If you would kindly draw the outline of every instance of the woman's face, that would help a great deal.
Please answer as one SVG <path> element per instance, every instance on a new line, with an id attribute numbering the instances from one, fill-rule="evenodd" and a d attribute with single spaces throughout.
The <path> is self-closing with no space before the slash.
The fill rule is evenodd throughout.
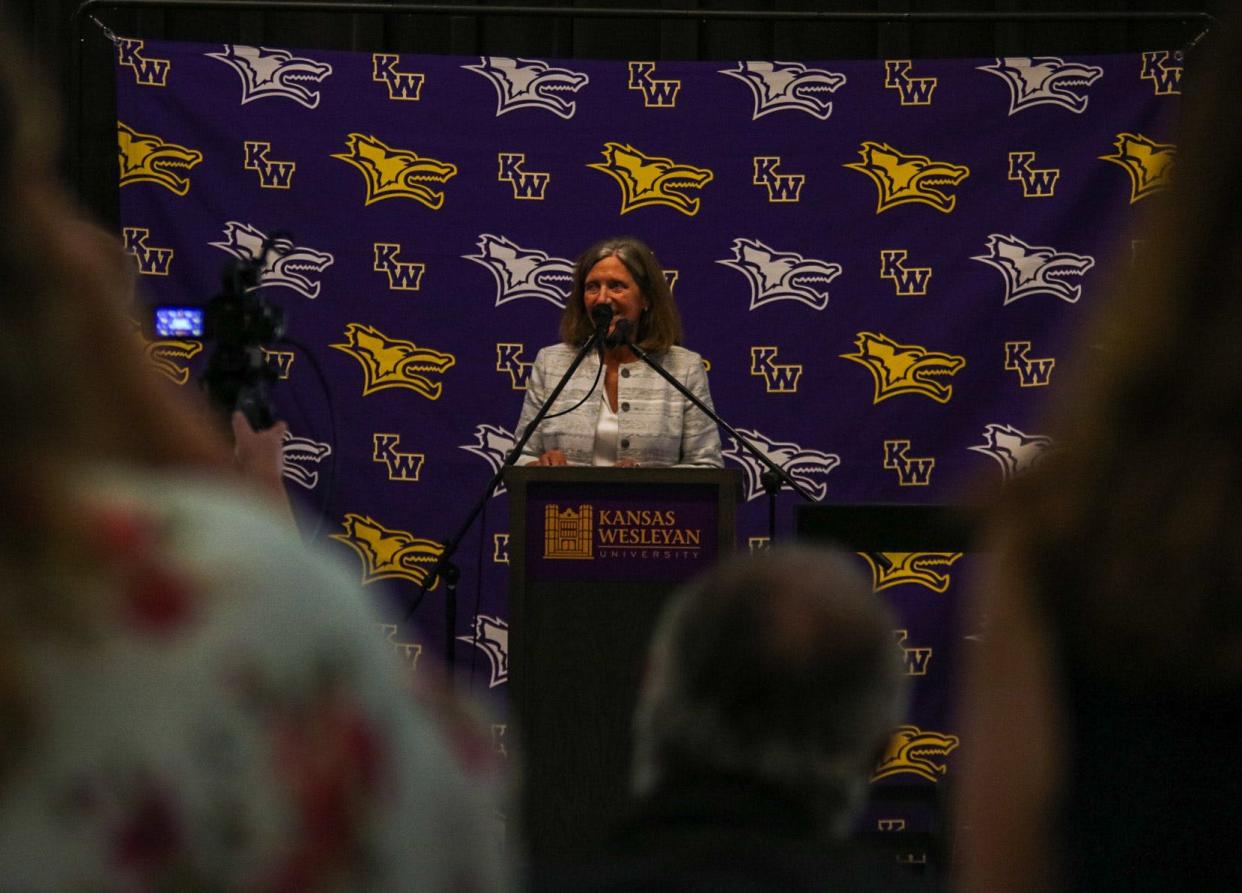
<path id="1" fill-rule="evenodd" d="M 613 255 L 599 261 L 590 268 L 584 281 L 583 300 L 588 318 L 595 307 L 604 304 L 611 306 L 614 316 L 610 332 L 619 318 L 629 319 L 637 329 L 638 319 L 648 303 L 634 279 L 622 261 Z"/>

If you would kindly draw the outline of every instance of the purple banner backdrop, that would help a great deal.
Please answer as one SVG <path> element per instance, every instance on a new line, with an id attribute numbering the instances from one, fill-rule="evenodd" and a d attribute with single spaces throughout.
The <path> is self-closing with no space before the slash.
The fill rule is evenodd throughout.
<path id="1" fill-rule="evenodd" d="M 530 362 L 538 348 L 554 341 L 574 256 L 597 237 L 629 232 L 648 241 L 670 272 L 690 346 L 705 357 L 717 410 L 824 501 L 955 503 L 970 485 L 1019 474 L 1053 444 L 1037 429 L 1040 407 L 1067 382 L 1060 362 L 1101 292 L 1105 260 L 1119 248 L 1138 204 L 1166 186 L 1176 152 L 1168 137 L 1181 71 L 1177 54 L 912 61 L 650 63 L 344 53 L 119 39 L 117 63 L 122 223 L 146 296 L 158 302 L 200 302 L 210 297 L 230 256 L 251 257 L 268 234 L 286 233 L 289 251 L 263 273 L 266 297 L 285 309 L 298 345 L 269 354 L 281 375 L 275 402 L 293 430 L 285 458 L 290 489 L 324 517 L 332 547 L 355 562 L 391 621 L 384 634 L 414 664 L 444 636 L 438 588 L 407 627 L 399 623 L 441 541 L 455 529 L 511 444 Z M 960 641 L 955 609 L 970 556 L 892 554 L 893 570 L 872 569 L 876 587 L 902 615 L 897 637 L 917 686 L 909 724 L 896 738 L 876 777 L 920 784 L 948 775 L 959 740 L 949 706 Z M 501 494 L 462 546 L 462 606 L 456 626 L 473 689 L 502 696 L 507 675 L 507 502 Z M 746 471 L 740 545 L 762 543 L 767 519 L 756 465 L 725 437 L 726 461 Z M 169 378 L 191 383 L 206 353 L 191 342 L 153 342 L 151 357 Z M 795 494 L 783 493 L 780 516 L 787 531 Z M 327 374 L 326 394 L 306 352 Z"/>

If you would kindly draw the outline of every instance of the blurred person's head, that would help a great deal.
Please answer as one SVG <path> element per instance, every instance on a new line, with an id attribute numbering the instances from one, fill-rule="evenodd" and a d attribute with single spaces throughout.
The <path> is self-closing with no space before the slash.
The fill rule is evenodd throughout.
<path id="1" fill-rule="evenodd" d="M 906 681 L 890 617 L 850 559 L 842 554 L 804 547 L 779 547 L 726 561 L 671 597 L 653 636 L 646 679 L 636 712 L 634 783 L 638 795 L 696 777 L 719 775 L 760 781 L 811 807 L 825 836 L 843 836 L 861 804 L 871 772 L 905 706 Z"/>
<path id="2" fill-rule="evenodd" d="M 1236 201 L 1242 190 L 1242 115 L 1238 114 L 1234 79 L 1242 38 L 1236 19 L 1213 30 L 1188 58 L 1172 188 L 1143 201 L 1146 220 L 1130 235 L 1114 272 L 1108 303 L 1087 333 L 1077 367 L 1050 424 L 1059 448 L 1040 469 L 1014 483 L 1001 508 L 1009 574 L 1032 582 L 1069 658 L 1085 670 L 1143 692 L 1242 683 L 1242 455 L 1242 311 L 1242 217 Z"/>

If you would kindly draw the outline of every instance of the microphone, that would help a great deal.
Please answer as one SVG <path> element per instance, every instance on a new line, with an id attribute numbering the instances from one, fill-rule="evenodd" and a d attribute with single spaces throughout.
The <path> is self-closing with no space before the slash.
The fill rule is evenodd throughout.
<path id="1" fill-rule="evenodd" d="M 592 308 L 591 317 L 595 327 L 594 339 L 598 345 L 601 361 L 608 342 L 608 330 L 614 315 L 612 305 L 605 303 L 601 303 Z"/>
<path id="2" fill-rule="evenodd" d="M 612 333 L 607 339 L 608 347 L 628 346 L 630 342 L 631 332 L 633 328 L 633 324 L 631 320 L 623 317 L 617 321 Z"/>

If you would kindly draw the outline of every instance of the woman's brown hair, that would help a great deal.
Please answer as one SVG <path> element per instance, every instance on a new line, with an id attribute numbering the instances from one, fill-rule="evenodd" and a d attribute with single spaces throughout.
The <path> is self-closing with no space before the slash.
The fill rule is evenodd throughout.
<path id="1" fill-rule="evenodd" d="M 615 257 L 626 267 L 647 303 L 647 309 L 640 315 L 633 341 L 646 351 L 659 352 L 682 342 L 681 320 L 663 269 L 648 246 L 633 236 L 620 236 L 601 240 L 584 251 L 575 264 L 572 289 L 561 320 L 560 333 L 563 343 L 578 346 L 593 333 L 594 327 L 586 311 L 583 297 L 586 278 L 592 268 L 604 258 Z"/>

